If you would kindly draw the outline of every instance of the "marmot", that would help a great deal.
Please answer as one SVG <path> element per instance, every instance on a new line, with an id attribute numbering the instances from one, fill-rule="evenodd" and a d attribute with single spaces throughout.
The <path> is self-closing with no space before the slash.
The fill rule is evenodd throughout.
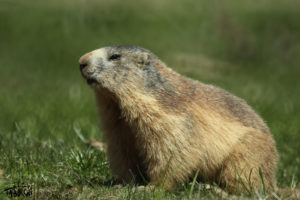
<path id="1" fill-rule="evenodd" d="M 263 184 L 266 190 L 276 190 L 275 176 L 277 157 L 277 152 L 274 140 L 266 124 L 245 101 L 217 87 L 199 82 L 183 76 L 170 69 L 156 56 L 148 50 L 135 46 L 110 46 L 95 50 L 82 56 L 79 61 L 81 73 L 89 85 L 94 89 L 101 123 L 107 144 L 107 152 L 111 168 L 121 180 L 127 182 L 148 180 L 151 185 L 162 185 L 168 189 L 171 189 L 198 175 L 198 181 L 215 182 L 230 192 L 248 191 L 254 188 L 261 189 Z"/>

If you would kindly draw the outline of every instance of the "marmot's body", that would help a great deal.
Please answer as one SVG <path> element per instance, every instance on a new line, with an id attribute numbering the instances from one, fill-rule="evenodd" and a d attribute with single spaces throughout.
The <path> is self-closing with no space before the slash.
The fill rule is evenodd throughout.
<path id="1" fill-rule="evenodd" d="M 107 149 L 110 165 L 119 178 L 129 183 L 134 179 L 139 182 L 142 176 L 153 185 L 164 183 L 168 189 L 183 183 L 189 178 L 193 178 L 198 171 L 199 181 L 213 181 L 230 191 L 248 190 L 254 187 L 260 189 L 262 185 L 262 180 L 259 174 L 261 170 L 266 188 L 270 190 L 276 188 L 275 175 L 277 154 L 275 144 L 268 128 L 261 118 L 241 99 L 219 88 L 201 83 L 182 76 L 170 69 L 149 51 L 138 47 L 122 46 L 102 48 L 84 55 L 79 61 L 82 74 L 95 91 L 101 122 L 107 143 Z"/>

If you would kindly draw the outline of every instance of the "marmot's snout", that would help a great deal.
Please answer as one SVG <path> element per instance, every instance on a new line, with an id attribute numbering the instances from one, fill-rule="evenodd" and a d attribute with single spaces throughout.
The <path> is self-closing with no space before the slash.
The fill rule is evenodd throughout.
<path id="1" fill-rule="evenodd" d="M 86 53 L 88 54 L 84 54 L 79 60 L 79 65 L 81 73 L 83 72 L 84 68 L 86 68 L 88 66 L 89 62 L 89 58 L 91 53 Z"/>
<path id="2" fill-rule="evenodd" d="M 93 70 L 92 69 L 93 67 L 91 65 L 91 60 L 92 52 L 91 52 L 89 53 L 88 53 L 82 56 L 79 60 L 79 66 L 81 74 L 87 81 L 88 84 L 90 85 L 94 83 L 98 83 L 97 82 L 91 75 Z"/>

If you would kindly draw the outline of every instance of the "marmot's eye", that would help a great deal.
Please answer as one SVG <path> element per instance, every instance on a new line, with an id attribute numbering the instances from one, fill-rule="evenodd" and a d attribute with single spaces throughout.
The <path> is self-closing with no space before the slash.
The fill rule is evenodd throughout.
<path id="1" fill-rule="evenodd" d="M 109 59 L 110 60 L 116 60 L 120 59 L 121 55 L 117 54 L 114 54 L 110 56 Z"/>

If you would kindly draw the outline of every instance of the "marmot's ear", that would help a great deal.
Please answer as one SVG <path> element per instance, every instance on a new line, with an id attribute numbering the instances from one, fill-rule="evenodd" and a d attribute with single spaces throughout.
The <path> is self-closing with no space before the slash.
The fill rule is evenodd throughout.
<path id="1" fill-rule="evenodd" d="M 146 53 L 141 53 L 140 55 L 139 53 L 137 60 L 137 64 L 139 68 L 144 68 L 144 66 L 148 65 L 150 62 L 150 56 Z"/>

